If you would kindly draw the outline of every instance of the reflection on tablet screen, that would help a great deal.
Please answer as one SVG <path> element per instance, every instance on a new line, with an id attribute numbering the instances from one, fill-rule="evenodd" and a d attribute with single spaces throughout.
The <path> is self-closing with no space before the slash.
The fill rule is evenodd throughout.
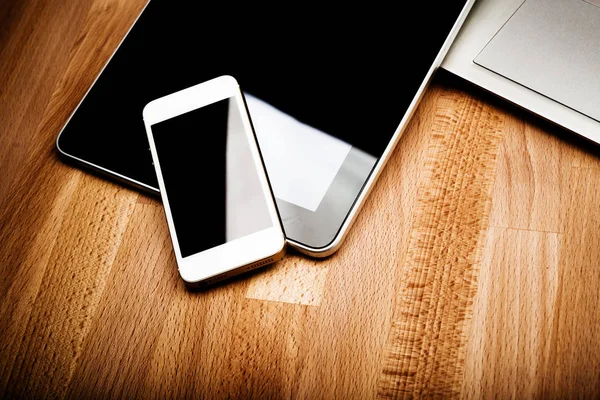
<path id="1" fill-rule="evenodd" d="M 318 207 L 349 152 L 352 146 L 341 140 L 309 126 L 282 112 L 263 101 L 246 93 L 245 96 L 267 170 L 276 197 L 314 212 Z"/>

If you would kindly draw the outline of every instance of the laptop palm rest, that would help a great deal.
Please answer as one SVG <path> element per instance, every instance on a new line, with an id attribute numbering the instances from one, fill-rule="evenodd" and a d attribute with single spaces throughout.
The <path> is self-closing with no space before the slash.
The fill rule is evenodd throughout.
<path id="1" fill-rule="evenodd" d="M 600 39 L 600 0 L 526 0 L 522 5 L 475 58 L 475 63 L 600 122 Z"/>

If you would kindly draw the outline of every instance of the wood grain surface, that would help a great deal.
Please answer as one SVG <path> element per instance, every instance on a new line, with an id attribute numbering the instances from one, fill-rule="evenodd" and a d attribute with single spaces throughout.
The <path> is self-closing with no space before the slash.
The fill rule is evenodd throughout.
<path id="1" fill-rule="evenodd" d="M 463 398 L 600 398 L 600 151 L 594 146 L 439 70 L 339 252 L 326 259 L 316 260 L 290 252 L 281 262 L 203 292 L 187 292 L 178 275 L 161 201 L 69 165 L 56 156 L 55 137 L 146 2 L 142 0 L 89 0 L 81 3 L 45 0 L 3 0 L 0 4 L 0 366 L 1 398 L 247 398 L 270 399 Z"/>

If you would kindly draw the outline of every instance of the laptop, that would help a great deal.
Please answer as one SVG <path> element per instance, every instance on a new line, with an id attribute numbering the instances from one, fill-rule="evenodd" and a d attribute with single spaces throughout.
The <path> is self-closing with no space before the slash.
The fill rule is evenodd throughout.
<path id="1" fill-rule="evenodd" d="M 441 67 L 537 115 L 596 143 L 600 143 L 600 0 L 476 0 L 465 22 L 442 63 Z"/>

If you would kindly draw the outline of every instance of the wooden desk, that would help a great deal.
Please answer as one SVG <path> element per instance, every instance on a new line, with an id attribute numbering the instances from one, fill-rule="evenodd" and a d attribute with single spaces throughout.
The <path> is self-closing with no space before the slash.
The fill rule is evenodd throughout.
<path id="1" fill-rule="evenodd" d="M 3 0 L 0 4 L 0 388 L 5 397 L 136 398 L 156 397 L 345 399 L 383 397 L 547 398 L 600 396 L 600 155 L 598 148 L 439 72 L 341 250 L 329 259 L 319 261 L 292 254 L 272 267 L 204 293 L 189 293 L 179 280 L 161 204 L 156 200 L 65 164 L 57 158 L 54 145 L 57 134 L 146 1 L 98 0 L 87 1 Z"/>

